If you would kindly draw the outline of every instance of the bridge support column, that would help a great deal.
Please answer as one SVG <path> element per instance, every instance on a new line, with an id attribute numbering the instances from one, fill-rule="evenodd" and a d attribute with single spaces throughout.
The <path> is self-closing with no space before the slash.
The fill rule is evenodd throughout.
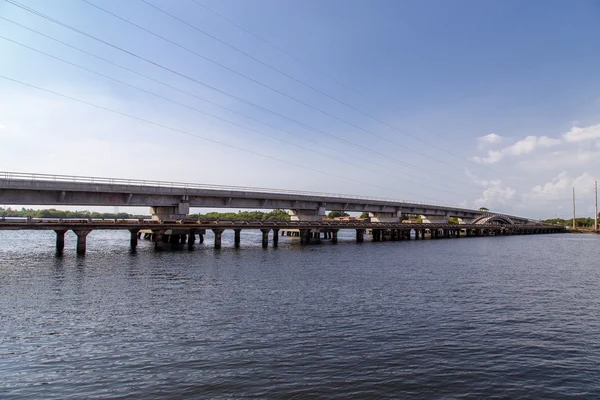
<path id="1" fill-rule="evenodd" d="M 381 241 L 381 230 L 379 229 L 372 229 L 372 237 L 374 242 L 378 242 Z"/>
<path id="2" fill-rule="evenodd" d="M 92 231 L 90 230 L 73 230 L 73 231 L 77 236 L 77 244 L 76 251 L 78 255 L 84 255 L 86 251 L 86 243 L 87 235 Z"/>
<path id="3" fill-rule="evenodd" d="M 417 229 L 414 230 L 415 234 L 415 240 L 419 240 L 420 238 L 420 231 Z"/>
<path id="4" fill-rule="evenodd" d="M 279 230 L 280 229 L 273 229 L 273 247 L 277 247 L 278 246 Z"/>
<path id="5" fill-rule="evenodd" d="M 194 231 L 193 229 L 189 231 L 188 240 L 188 250 L 192 250 L 194 246 L 196 240 L 196 236 L 195 229 Z"/>
<path id="6" fill-rule="evenodd" d="M 262 246 L 263 248 L 267 248 L 268 246 L 268 235 L 270 231 L 270 229 L 261 229 L 262 235 Z"/>
<path id="7" fill-rule="evenodd" d="M 169 242 L 171 246 L 171 249 L 178 249 L 180 246 L 180 235 L 176 234 L 172 234 L 170 235 L 169 236 Z"/>
<path id="8" fill-rule="evenodd" d="M 56 253 L 58 254 L 62 254 L 64 249 L 64 238 L 66 231 L 67 230 L 55 230 L 56 236 Z"/>
<path id="9" fill-rule="evenodd" d="M 222 233 L 224 229 L 213 229 L 214 237 L 214 248 L 216 249 L 220 249 L 221 247 L 221 243 Z"/>
<path id="10" fill-rule="evenodd" d="M 333 245 L 338 243 L 338 231 L 340 230 L 335 229 L 330 232 L 330 233 Z"/>
<path id="11" fill-rule="evenodd" d="M 448 229 L 444 229 L 444 236 L 445 238 L 449 238 L 451 237 L 450 234 L 450 230 Z"/>
<path id="12" fill-rule="evenodd" d="M 311 234 L 311 230 L 309 229 L 300 229 L 299 232 L 301 245 L 305 245 L 310 244 Z"/>
<path id="13" fill-rule="evenodd" d="M 391 230 L 387 229 L 383 229 L 382 231 L 381 229 L 381 237 L 382 241 L 389 241 L 391 238 Z"/>
<path id="14" fill-rule="evenodd" d="M 204 235 L 205 234 L 201 233 L 199 235 L 199 242 L 201 245 L 204 241 Z"/>
<path id="15" fill-rule="evenodd" d="M 153 231 L 152 239 L 153 239 L 155 247 L 155 250 L 159 251 L 164 249 L 164 232 L 163 230 L 159 230 L 157 231 Z"/>
<path id="16" fill-rule="evenodd" d="M 234 229 L 234 246 L 237 247 L 235 248 L 240 247 L 241 239 L 241 229 L 237 228 L 239 229 Z"/>
<path id="17" fill-rule="evenodd" d="M 319 231 L 315 232 L 314 235 L 315 243 L 320 243 L 321 241 L 321 232 Z"/>
<path id="18" fill-rule="evenodd" d="M 130 246 L 132 250 L 135 250 L 137 247 L 138 241 L 138 237 L 139 229 L 130 229 Z"/>
<path id="19" fill-rule="evenodd" d="M 357 243 L 361 243 L 364 242 L 364 236 L 365 230 L 363 229 L 356 229 L 356 241 Z"/>

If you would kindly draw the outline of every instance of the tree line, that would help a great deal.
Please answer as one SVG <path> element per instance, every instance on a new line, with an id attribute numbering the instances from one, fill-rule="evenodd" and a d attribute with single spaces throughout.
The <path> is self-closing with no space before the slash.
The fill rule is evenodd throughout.
<path id="1" fill-rule="evenodd" d="M 0 207 L 0 217 L 21 217 L 44 218 L 61 218 L 65 219 L 74 218 L 115 219 L 127 219 L 148 218 L 148 215 L 143 215 L 131 214 L 123 212 L 113 213 L 108 213 L 94 212 L 85 210 L 81 211 L 75 211 L 51 209 L 38 210 L 22 208 L 20 210 L 9 208 L 11 207 L 5 208 Z"/>
<path id="2" fill-rule="evenodd" d="M 0 207 L 0 217 L 21 217 L 44 218 L 60 218 L 67 219 L 72 218 L 115 219 L 128 219 L 149 218 L 150 215 L 131 214 L 123 212 L 114 213 L 104 212 L 94 212 L 86 210 L 80 211 L 75 211 L 51 209 L 38 210 L 22 208 L 19 210 L 8 207 L 4 208 Z M 286 221 L 291 219 L 285 210 L 274 210 L 269 212 L 257 211 L 243 211 L 239 210 L 238 212 L 215 212 L 190 214 L 187 218 L 201 220 L 228 220 L 259 221 Z M 542 221 L 550 225 L 572 226 L 572 219 L 553 218 Z M 588 228 L 594 226 L 594 218 L 576 218 L 576 227 Z M 327 218 L 344 217 L 349 216 L 348 213 L 341 211 L 332 211 L 327 214 Z M 363 212 L 359 218 L 369 218 L 369 212 Z M 458 219 L 454 218 L 450 218 L 449 223 L 458 224 Z M 408 219 L 408 215 L 402 215 L 402 220 Z M 420 223 L 421 218 L 417 217 Z"/>
<path id="3" fill-rule="evenodd" d="M 20 210 L 0 207 L 0 217 L 21 217 L 44 218 L 57 218 L 68 219 L 79 218 L 86 219 L 90 218 L 95 219 L 129 219 L 150 218 L 150 215 L 129 214 L 124 212 L 112 213 L 106 212 L 78 211 L 74 211 L 51 209 L 38 210 L 22 208 Z M 211 212 L 204 214 L 197 213 L 186 216 L 191 219 L 202 220 L 225 220 L 282 221 L 290 219 L 289 215 L 283 210 L 275 210 L 270 212 L 252 211 L 240 211 L 236 212 L 229 212 L 223 213 L 215 212 Z"/>
<path id="4" fill-rule="evenodd" d="M 554 219 L 549 219 L 541 221 L 548 224 L 555 225 L 567 226 L 572 227 L 573 225 L 573 218 L 569 219 L 553 218 Z M 575 218 L 575 227 L 590 228 L 594 226 L 594 219 L 588 217 L 586 218 Z M 599 216 L 600 219 L 600 213 Z"/>

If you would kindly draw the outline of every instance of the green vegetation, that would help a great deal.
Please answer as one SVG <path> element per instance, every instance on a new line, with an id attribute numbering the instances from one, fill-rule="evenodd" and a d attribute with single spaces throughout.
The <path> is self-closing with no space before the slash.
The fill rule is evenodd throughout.
<path id="1" fill-rule="evenodd" d="M 569 219 L 567 220 L 559 218 L 550 219 L 542 221 L 547 224 L 556 225 L 566 226 L 571 227 L 573 226 L 573 219 Z M 592 228 L 594 225 L 594 218 L 575 218 L 576 227 L 585 228 Z"/>
<path id="2" fill-rule="evenodd" d="M 332 211 L 327 214 L 327 218 L 348 217 L 349 216 L 351 216 L 347 213 L 342 211 Z"/>
<path id="3" fill-rule="evenodd" d="M 485 212 L 489 211 L 489 209 L 485 207 L 481 207 L 480 206 L 479 211 Z"/>
<path id="4" fill-rule="evenodd" d="M 0 217 L 21 217 L 44 218 L 60 218 L 67 219 L 72 218 L 115 219 L 127 219 L 150 218 L 150 215 L 136 215 L 123 212 L 115 213 L 103 213 L 87 211 L 66 211 L 53 209 L 37 210 L 23 208 L 20 210 L 0 207 Z M 226 213 L 212 212 L 204 214 L 189 214 L 188 219 L 211 220 L 215 220 L 274 221 L 283 221 L 291 219 L 285 211 L 279 210 L 275 210 L 270 212 L 252 211 L 243 211 Z"/>
<path id="5" fill-rule="evenodd" d="M 21 210 L 12 209 L 9 207 L 5 209 L 0 206 L 0 217 L 21 217 L 44 218 L 65 218 L 63 219 L 74 218 L 115 219 L 126 219 L 149 218 L 149 215 L 134 215 L 123 212 L 115 213 L 103 213 L 87 211 L 88 210 L 80 211 L 68 211 L 52 209 L 37 210 L 21 208 Z"/>
<path id="6" fill-rule="evenodd" d="M 241 211 L 241 210 L 236 213 L 232 212 L 227 213 L 211 212 L 204 214 L 191 214 L 187 217 L 191 219 L 208 220 L 232 220 L 255 221 L 286 221 L 290 220 L 290 216 L 284 210 L 274 210 L 270 212 L 254 211 Z"/>
<path id="7" fill-rule="evenodd" d="M 367 212 L 362 212 L 360 216 L 360 218 L 370 218 L 369 213 Z"/>
<path id="8" fill-rule="evenodd" d="M 450 224 L 459 224 L 459 222 L 458 218 L 454 217 L 449 217 L 448 222 Z"/>

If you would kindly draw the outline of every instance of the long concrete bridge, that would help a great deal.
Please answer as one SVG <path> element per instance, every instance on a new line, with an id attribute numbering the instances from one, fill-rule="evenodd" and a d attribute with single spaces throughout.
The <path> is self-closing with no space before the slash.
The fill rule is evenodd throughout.
<path id="1" fill-rule="evenodd" d="M 446 238 L 466 236 L 555 233 L 564 232 L 564 228 L 539 224 L 526 218 L 444 205 L 355 196 L 262 189 L 105 178 L 0 172 L 0 204 L 21 205 L 123 206 L 150 206 L 153 220 L 31 219 L 0 219 L 0 230 L 30 229 L 35 230 L 54 230 L 57 236 L 56 247 L 58 253 L 63 252 L 65 232 L 72 230 L 77 236 L 77 252 L 84 255 L 86 248 L 86 236 L 95 229 L 126 230 L 131 231 L 131 247 L 136 248 L 139 237 L 152 240 L 158 251 L 166 246 L 178 247 L 186 243 L 192 248 L 197 236 L 202 243 L 207 229 L 214 231 L 215 248 L 221 248 L 221 235 L 226 229 L 234 230 L 234 244 L 239 246 L 241 229 L 259 229 L 263 235 L 263 247 L 268 247 L 269 233 L 273 231 L 273 245 L 277 245 L 280 232 L 289 236 L 298 236 L 302 244 L 328 239 L 337 244 L 337 232 L 342 229 L 356 229 L 356 242 L 362 242 L 366 233 L 372 234 L 373 241 Z M 196 221 L 185 218 L 191 207 L 271 209 L 288 209 L 291 221 Z M 369 212 L 370 219 L 357 221 L 334 221 L 322 219 L 326 211 Z M 402 223 L 402 214 L 421 215 L 424 223 Z M 449 224 L 449 217 L 459 218 L 460 224 Z"/>
<path id="2" fill-rule="evenodd" d="M 425 222 L 446 223 L 451 216 L 465 223 L 483 221 L 490 223 L 496 221 L 509 224 L 522 224 L 530 222 L 527 218 L 446 205 L 361 196 L 228 186 L 221 186 L 128 179 L 0 172 L 0 204 L 20 205 L 77 206 L 149 206 L 154 219 L 159 221 L 184 219 L 191 207 L 249 209 L 286 209 L 294 221 L 321 221 L 326 211 L 369 212 L 372 222 L 400 222 L 402 214 L 421 215 Z"/>

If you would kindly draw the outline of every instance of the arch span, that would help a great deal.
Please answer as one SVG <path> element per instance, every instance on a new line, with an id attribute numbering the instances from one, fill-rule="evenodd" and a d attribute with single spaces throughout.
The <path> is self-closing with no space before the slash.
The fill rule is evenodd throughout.
<path id="1" fill-rule="evenodd" d="M 473 220 L 474 225 L 475 224 L 491 224 L 493 223 L 509 225 L 515 225 L 514 221 L 510 218 L 506 216 L 502 215 L 484 215 L 482 216 L 477 218 Z"/>

